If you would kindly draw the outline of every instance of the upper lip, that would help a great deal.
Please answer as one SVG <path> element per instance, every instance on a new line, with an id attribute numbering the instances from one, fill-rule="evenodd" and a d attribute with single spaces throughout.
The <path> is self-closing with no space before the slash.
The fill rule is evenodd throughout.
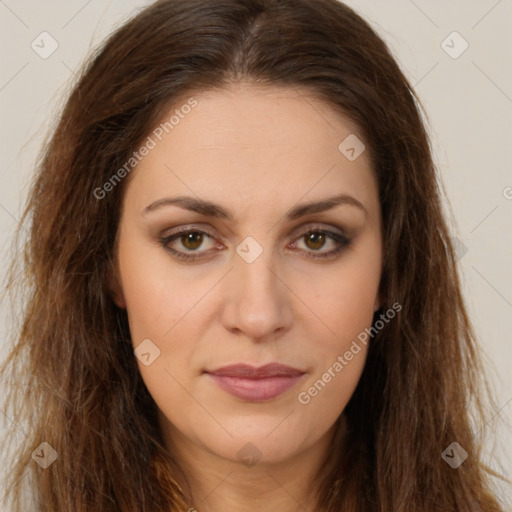
<path id="1" fill-rule="evenodd" d="M 260 367 L 256 367 L 246 364 L 236 364 L 225 366 L 215 370 L 207 371 L 205 372 L 213 375 L 235 377 L 242 378 L 257 379 L 281 376 L 289 377 L 302 375 L 304 372 L 289 366 L 277 363 L 271 363 Z"/>

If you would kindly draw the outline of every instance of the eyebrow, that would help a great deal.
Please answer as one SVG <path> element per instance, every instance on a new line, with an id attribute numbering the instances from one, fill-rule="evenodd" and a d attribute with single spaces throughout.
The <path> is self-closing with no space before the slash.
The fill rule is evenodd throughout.
<path id="1" fill-rule="evenodd" d="M 219 205 L 209 201 L 189 196 L 178 196 L 159 199 L 146 206 L 140 215 L 143 215 L 161 208 L 169 206 L 175 206 L 207 216 L 225 220 L 233 220 L 234 216 L 231 211 Z M 295 206 L 288 211 L 285 215 L 287 220 L 292 221 L 310 214 L 324 212 L 341 205 L 347 205 L 355 207 L 361 210 L 368 217 L 368 212 L 362 203 L 354 197 L 347 194 L 340 194 L 317 201 L 310 202 Z"/>

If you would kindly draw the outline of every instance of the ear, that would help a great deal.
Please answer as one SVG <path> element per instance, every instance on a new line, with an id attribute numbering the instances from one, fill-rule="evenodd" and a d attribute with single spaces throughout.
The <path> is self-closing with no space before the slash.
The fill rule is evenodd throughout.
<path id="1" fill-rule="evenodd" d="M 126 303 L 124 295 L 117 270 L 117 267 L 111 263 L 108 276 L 108 281 L 107 285 L 109 290 L 110 295 L 115 304 L 120 308 L 126 308 Z"/>

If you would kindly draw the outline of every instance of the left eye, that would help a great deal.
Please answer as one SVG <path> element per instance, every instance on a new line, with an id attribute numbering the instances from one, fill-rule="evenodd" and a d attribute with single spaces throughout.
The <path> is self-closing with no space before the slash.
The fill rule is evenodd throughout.
<path id="1" fill-rule="evenodd" d="M 315 252 L 325 247 L 327 241 L 330 240 L 332 246 L 333 244 L 335 249 L 337 245 L 336 242 L 341 242 L 343 237 L 341 235 L 327 231 L 321 230 L 313 230 L 301 235 L 298 240 L 303 240 L 305 246 Z M 331 252 L 329 251 L 322 251 L 325 252 Z M 292 245 L 298 245 L 296 243 Z"/>
<path id="2" fill-rule="evenodd" d="M 188 229 L 171 235 L 161 239 L 160 241 L 162 245 L 175 256 L 184 260 L 194 260 L 201 257 L 213 247 L 222 249 L 222 245 L 217 245 L 211 235 L 201 230 L 192 230 Z M 350 243 L 347 237 L 343 234 L 323 229 L 314 228 L 309 230 L 296 239 L 290 246 L 296 249 L 302 240 L 306 248 L 300 250 L 308 254 L 307 257 L 316 258 L 322 258 L 332 257 L 339 253 L 346 246 Z M 209 240 L 211 245 L 206 250 L 198 251 L 205 241 Z M 322 251 L 329 240 L 333 248 L 330 250 Z M 176 248 L 175 243 L 179 243 L 185 250 Z"/>

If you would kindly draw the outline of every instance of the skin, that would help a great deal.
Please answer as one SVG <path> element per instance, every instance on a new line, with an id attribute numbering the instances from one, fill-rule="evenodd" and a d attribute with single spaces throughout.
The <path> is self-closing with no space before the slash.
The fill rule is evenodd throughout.
<path id="1" fill-rule="evenodd" d="M 187 481 L 181 483 L 198 511 L 315 510 L 312 481 L 328 456 L 337 418 L 341 415 L 358 382 L 365 363 L 367 347 L 360 343 L 361 351 L 305 406 L 298 401 L 299 393 L 309 389 L 351 345 L 358 335 L 371 325 L 373 312 L 381 306 L 378 293 L 382 267 L 382 226 L 378 189 L 367 150 L 351 162 L 337 148 L 349 134 L 359 134 L 357 127 L 326 104 L 298 89 L 240 84 L 227 89 L 204 91 L 193 96 L 199 104 L 142 160 L 130 176 L 124 195 L 118 234 L 112 292 L 116 305 L 127 309 L 134 348 L 147 338 L 159 348 L 161 354 L 147 367 L 138 360 L 141 376 L 158 407 L 164 442 L 185 468 Z M 255 403 L 236 398 L 222 390 L 204 371 L 242 362 L 258 366 L 271 362 L 285 363 L 307 373 L 293 389 L 271 400 Z M 170 205 L 143 212 L 147 206 L 161 198 L 185 195 L 212 201 L 233 212 L 233 220 L 213 218 Z M 367 211 L 347 203 L 291 221 L 284 216 L 291 207 L 343 193 L 355 198 Z M 207 231 L 211 236 L 187 245 L 186 237 L 176 237 L 169 245 L 176 250 L 203 255 L 190 263 L 173 256 L 159 240 L 181 227 Z M 344 233 L 352 241 L 332 258 L 314 257 L 338 248 L 336 240 L 312 243 L 304 235 L 310 227 Z M 247 236 L 253 237 L 264 251 L 250 264 L 235 252 Z M 236 455 L 249 442 L 245 450 L 262 459 L 250 467 Z"/>

